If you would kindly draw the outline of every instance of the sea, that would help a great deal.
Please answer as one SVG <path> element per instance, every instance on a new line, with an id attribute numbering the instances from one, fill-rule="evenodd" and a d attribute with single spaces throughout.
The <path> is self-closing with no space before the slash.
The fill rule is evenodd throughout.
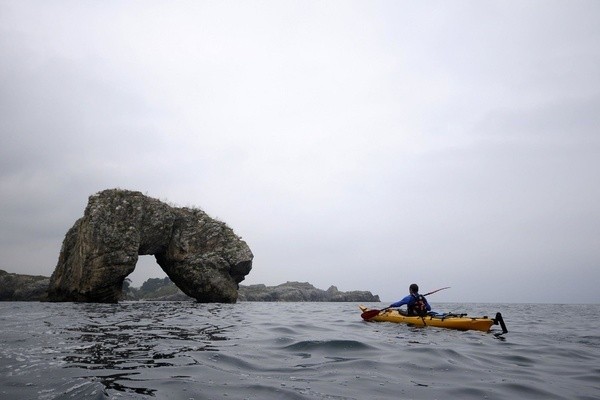
<path id="1" fill-rule="evenodd" d="M 461 399 L 600 399 L 600 305 L 500 304 L 434 303 L 434 310 L 492 317 L 501 311 L 509 332 L 498 336 L 501 328 L 493 326 L 493 332 L 459 331 L 429 327 L 421 328 L 386 322 L 366 322 L 361 320 L 357 303 L 284 303 L 242 302 L 235 304 L 205 304 L 184 302 L 122 302 L 118 304 L 0 302 L 0 399 L 42 399 L 46 400 L 95 399 Z M 388 304 L 372 303 L 366 306 L 381 308 Z"/>

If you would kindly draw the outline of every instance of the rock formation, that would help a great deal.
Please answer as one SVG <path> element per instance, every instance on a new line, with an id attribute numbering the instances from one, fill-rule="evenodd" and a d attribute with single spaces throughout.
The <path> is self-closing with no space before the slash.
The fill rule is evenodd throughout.
<path id="1" fill-rule="evenodd" d="M 200 302 L 236 302 L 238 285 L 251 270 L 253 255 L 246 243 L 224 223 L 213 219 L 200 209 L 176 208 L 138 192 L 113 189 L 103 191 L 91 196 L 83 215 L 66 234 L 55 270 L 51 277 L 48 292 L 48 299 L 55 301 L 114 302 L 120 299 L 124 279 L 134 270 L 139 255 L 154 255 L 158 263 L 168 276 L 184 293 Z"/>
<path id="2" fill-rule="evenodd" d="M 239 301 L 288 301 L 292 302 L 296 301 L 333 302 L 380 302 L 379 296 L 375 295 L 368 291 L 357 291 L 341 292 L 333 285 L 326 291 L 316 288 L 312 284 L 305 282 L 288 282 L 275 286 L 267 286 L 263 284 L 244 286 L 240 286 L 239 297 Z"/>
<path id="3" fill-rule="evenodd" d="M 10 273 L 0 269 L 0 301 L 41 301 L 46 299 L 47 295 L 47 290 L 50 278 L 42 276 L 25 275 Z"/>

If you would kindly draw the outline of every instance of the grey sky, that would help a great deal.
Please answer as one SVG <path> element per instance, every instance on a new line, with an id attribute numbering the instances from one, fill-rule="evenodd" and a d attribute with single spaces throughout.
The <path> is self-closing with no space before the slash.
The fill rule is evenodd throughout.
<path id="1" fill-rule="evenodd" d="M 435 301 L 522 302 L 600 302 L 600 12 L 599 1 L 406 2 L 400 1 L 271 1 L 255 2 L 147 1 L 0 1 L 0 267 L 11 272 L 51 275 L 65 233 L 83 213 L 89 194 L 116 187 L 140 191 L 181 206 L 197 206 L 224 221 L 248 242 L 255 255 L 254 268 L 245 283 L 278 284 L 289 280 L 308 281 L 323 289 L 334 283 L 341 290 L 368 289 L 389 302 L 403 296 L 414 280 L 426 291 L 449 285 L 452 289 L 436 294 Z M 133 275 L 134 285 L 161 272 L 144 256 Z"/>

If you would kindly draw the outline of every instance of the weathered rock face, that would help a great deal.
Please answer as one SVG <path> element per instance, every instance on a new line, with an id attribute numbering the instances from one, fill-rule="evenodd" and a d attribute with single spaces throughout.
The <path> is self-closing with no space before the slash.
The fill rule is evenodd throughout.
<path id="1" fill-rule="evenodd" d="M 50 278 L 42 276 L 25 275 L 10 273 L 0 269 L 0 301 L 41 301 L 46 299 L 47 295 L 47 290 Z"/>
<path id="2" fill-rule="evenodd" d="M 100 192 L 90 197 L 84 214 L 66 234 L 55 271 L 52 275 L 48 291 L 48 299 L 57 301 L 116 302 L 120 297 L 124 278 L 134 270 L 139 255 L 154 255 L 158 263 L 168 276 L 184 293 L 200 302 L 236 302 L 238 285 L 251 270 L 253 255 L 246 243 L 225 224 L 215 220 L 199 209 L 176 208 L 137 192 L 114 189 Z"/>

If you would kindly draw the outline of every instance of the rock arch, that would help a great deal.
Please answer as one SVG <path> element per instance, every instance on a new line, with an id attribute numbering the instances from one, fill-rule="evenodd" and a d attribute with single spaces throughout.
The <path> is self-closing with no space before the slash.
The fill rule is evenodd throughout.
<path id="1" fill-rule="evenodd" d="M 116 302 L 120 299 L 123 281 L 135 268 L 139 255 L 153 255 L 160 266 L 174 283 L 186 294 L 202 302 L 224 302 L 231 303 L 236 301 L 238 285 L 251 270 L 253 255 L 247 244 L 224 223 L 211 218 L 203 210 L 173 207 L 135 191 L 112 189 L 91 195 L 83 215 L 66 234 L 55 270 L 51 277 L 48 293 L 50 301 Z"/>

